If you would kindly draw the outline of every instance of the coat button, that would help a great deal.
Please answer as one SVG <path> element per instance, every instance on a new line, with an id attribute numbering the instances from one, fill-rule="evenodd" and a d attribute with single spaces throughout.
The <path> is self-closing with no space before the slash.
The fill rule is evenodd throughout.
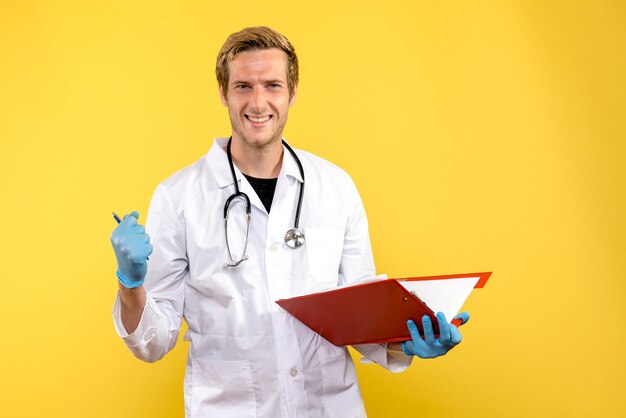
<path id="1" fill-rule="evenodd" d="M 276 251 L 278 248 L 276 244 L 272 244 L 270 247 L 271 252 L 272 251 Z"/>
<path id="2" fill-rule="evenodd" d="M 153 329 L 149 329 L 144 335 L 143 340 L 146 342 L 148 342 L 154 338 L 156 334 L 156 331 Z"/>
<path id="3" fill-rule="evenodd" d="M 296 368 L 292 368 L 290 371 L 290 375 L 293 377 L 296 377 L 298 374 L 298 370 Z"/>

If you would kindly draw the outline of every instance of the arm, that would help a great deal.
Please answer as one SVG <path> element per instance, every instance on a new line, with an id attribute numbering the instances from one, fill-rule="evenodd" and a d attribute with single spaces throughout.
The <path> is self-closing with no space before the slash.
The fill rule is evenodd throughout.
<path id="1" fill-rule="evenodd" d="M 119 335 L 134 355 L 147 362 L 157 361 L 175 346 L 181 326 L 184 300 L 184 285 L 188 272 L 188 264 L 186 256 L 186 242 L 184 225 L 165 187 L 160 184 L 152 197 L 146 226 L 155 249 L 150 258 L 144 285 L 133 288 L 127 288 L 122 280 L 113 311 L 114 322 Z"/>
<path id="2" fill-rule="evenodd" d="M 146 303 L 146 293 L 143 286 L 131 289 L 124 287 L 120 282 L 119 287 L 119 295 L 121 308 L 120 311 L 122 323 L 127 333 L 132 334 L 137 328 L 141 319 Z"/>
<path id="3" fill-rule="evenodd" d="M 118 264 L 116 274 L 118 278 L 120 291 L 119 292 L 122 303 L 121 315 L 123 324 L 127 332 L 132 333 L 137 327 L 146 303 L 145 291 L 143 285 L 147 269 L 148 258 L 153 249 L 150 243 L 149 235 L 145 233 L 145 228 L 138 223 L 139 214 L 135 211 L 125 216 L 111 235 L 111 240 Z"/>

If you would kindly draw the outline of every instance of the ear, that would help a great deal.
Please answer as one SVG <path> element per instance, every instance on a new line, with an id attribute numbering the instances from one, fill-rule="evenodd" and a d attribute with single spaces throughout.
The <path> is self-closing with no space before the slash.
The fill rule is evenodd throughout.
<path id="1" fill-rule="evenodd" d="M 294 89 L 292 97 L 290 99 L 289 105 L 290 107 L 294 105 L 297 97 L 297 92 L 298 88 L 297 84 L 295 87 L 294 85 Z"/>
<path id="2" fill-rule="evenodd" d="M 225 107 L 228 107 L 228 101 L 223 88 L 224 87 L 220 86 L 219 89 L 220 98 L 222 103 Z"/>

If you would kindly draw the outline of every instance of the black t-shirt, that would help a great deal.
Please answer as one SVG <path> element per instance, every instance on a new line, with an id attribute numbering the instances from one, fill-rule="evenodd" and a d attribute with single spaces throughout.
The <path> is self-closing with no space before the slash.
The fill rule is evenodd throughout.
<path id="1" fill-rule="evenodd" d="M 251 185 L 257 194 L 269 214 L 277 182 L 277 178 L 269 179 L 264 179 L 252 177 L 244 174 L 248 181 Z"/>

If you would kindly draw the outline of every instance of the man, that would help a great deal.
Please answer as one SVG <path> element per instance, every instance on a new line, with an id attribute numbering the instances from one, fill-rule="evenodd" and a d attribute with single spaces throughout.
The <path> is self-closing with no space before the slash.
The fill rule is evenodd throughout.
<path id="1" fill-rule="evenodd" d="M 346 348 L 334 346 L 277 306 L 274 301 L 372 277 L 375 273 L 365 213 L 358 193 L 350 177 L 338 167 L 304 151 L 294 152 L 281 138 L 289 110 L 297 98 L 298 62 L 293 47 L 284 36 L 266 27 L 254 27 L 230 35 L 218 56 L 216 70 L 221 100 L 228 109 L 233 137 L 217 139 L 206 156 L 158 185 L 151 202 L 146 226 L 150 237 L 137 222 L 137 212 L 127 215 L 111 236 L 118 263 L 119 291 L 113 313 L 117 331 L 136 357 L 151 362 L 159 360 L 175 346 L 183 316 L 189 329 L 184 339 L 191 342 L 185 379 L 185 408 L 187 417 L 365 417 L 353 363 Z M 461 340 L 460 332 L 439 314 L 440 338 L 435 340 L 429 320 L 425 318 L 426 340 L 421 339 L 413 322 L 408 323 L 414 340 L 402 344 L 373 344 L 354 347 L 367 358 L 394 372 L 408 368 L 413 355 L 432 357 L 444 354 Z"/>

